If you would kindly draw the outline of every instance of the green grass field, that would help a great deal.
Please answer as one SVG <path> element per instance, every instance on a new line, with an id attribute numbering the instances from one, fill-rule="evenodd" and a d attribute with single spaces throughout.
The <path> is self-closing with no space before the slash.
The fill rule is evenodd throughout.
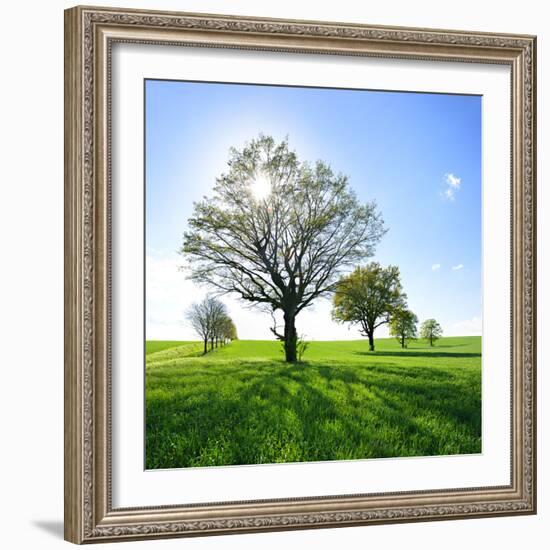
<path id="1" fill-rule="evenodd" d="M 146 341 L 146 355 L 166 350 L 171 348 L 180 347 L 192 344 L 195 345 L 199 345 L 195 342 L 173 341 Z"/>
<path id="2" fill-rule="evenodd" d="M 370 354 L 366 340 L 311 343 L 301 364 L 284 363 L 280 343 L 268 341 L 237 341 L 202 357 L 200 342 L 146 342 L 146 469 L 333 460 L 481 453 L 481 337 L 442 338 L 433 349 L 423 341 L 414 342 L 402 351 L 395 339 L 376 340 L 376 352 Z"/>

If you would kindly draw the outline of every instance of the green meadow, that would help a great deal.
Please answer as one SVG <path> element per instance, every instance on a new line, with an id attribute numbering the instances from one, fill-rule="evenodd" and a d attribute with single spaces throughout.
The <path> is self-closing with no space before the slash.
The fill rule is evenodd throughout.
<path id="1" fill-rule="evenodd" d="M 145 351 L 146 355 L 166 350 L 172 348 L 177 348 L 189 345 L 195 345 L 195 342 L 175 341 L 146 341 L 146 347 Z"/>
<path id="2" fill-rule="evenodd" d="M 402 350 L 395 339 L 377 339 L 375 352 L 369 352 L 366 340 L 311 342 L 302 363 L 285 363 L 280 342 L 272 341 L 236 341 L 202 356 L 199 342 L 151 341 L 146 342 L 146 469 L 378 458 L 467 454 L 481 452 L 481 337 L 449 337 L 440 339 L 433 348 L 423 341 L 415 341 Z"/>

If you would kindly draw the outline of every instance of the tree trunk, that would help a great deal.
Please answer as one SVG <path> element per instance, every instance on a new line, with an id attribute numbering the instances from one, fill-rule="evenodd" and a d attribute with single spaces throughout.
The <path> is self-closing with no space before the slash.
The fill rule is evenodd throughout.
<path id="1" fill-rule="evenodd" d="M 405 337 L 403 334 L 401 337 L 401 346 L 403 350 L 405 347 Z"/>
<path id="2" fill-rule="evenodd" d="M 433 346 L 433 339 L 431 336 L 429 340 L 430 340 L 430 346 L 434 347 Z"/>
<path id="3" fill-rule="evenodd" d="M 211 338 L 210 347 L 211 350 L 215 349 L 214 348 L 214 340 L 215 339 Z"/>
<path id="4" fill-rule="evenodd" d="M 285 313 L 284 316 L 285 327 L 284 332 L 284 342 L 285 358 L 286 362 L 293 363 L 297 361 L 297 334 L 295 324 L 295 315 Z"/>
<path id="5" fill-rule="evenodd" d="M 369 344 L 369 351 L 375 351 L 374 343 L 374 339 L 373 332 L 369 332 L 368 334 Z"/>
<path id="6" fill-rule="evenodd" d="M 206 338 L 204 338 L 204 349 L 203 354 L 206 355 L 207 353 L 207 347 L 208 339 Z"/>

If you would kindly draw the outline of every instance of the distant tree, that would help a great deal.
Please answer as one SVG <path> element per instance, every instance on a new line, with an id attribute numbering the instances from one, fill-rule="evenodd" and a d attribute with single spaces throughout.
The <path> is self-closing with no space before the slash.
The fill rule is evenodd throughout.
<path id="1" fill-rule="evenodd" d="M 210 332 L 207 309 L 205 307 L 205 302 L 191 304 L 185 315 L 188 321 L 197 334 L 201 337 L 204 345 L 203 350 L 203 354 L 207 354 L 207 345 L 209 340 Z"/>
<path id="2" fill-rule="evenodd" d="M 209 285 L 221 293 L 234 293 L 242 299 L 273 313 L 280 309 L 284 320 L 284 332 L 279 332 L 275 326 L 271 330 L 284 344 L 286 362 L 297 361 L 297 346 L 296 317 L 318 297 L 331 293 L 341 270 L 371 256 L 377 243 L 385 231 L 382 218 L 374 202 L 361 204 L 350 187 L 346 176 L 334 173 L 326 163 L 318 161 L 312 166 L 299 160 L 286 141 L 276 143 L 272 137 L 261 135 L 239 150 L 231 148 L 227 172 L 218 177 L 211 196 L 196 203 L 183 239 L 181 253 L 187 258 L 191 280 Z"/>
<path id="3" fill-rule="evenodd" d="M 434 319 L 428 319 L 422 323 L 421 328 L 421 338 L 428 340 L 431 346 L 442 336 L 443 332 L 441 327 L 438 322 Z"/>
<path id="4" fill-rule="evenodd" d="M 218 298 L 210 297 L 206 299 L 208 303 L 208 308 L 210 319 L 210 348 L 211 350 L 218 346 L 218 344 L 224 324 L 224 319 L 228 317 L 227 308 Z"/>
<path id="5" fill-rule="evenodd" d="M 227 311 L 225 306 L 219 299 L 212 297 L 207 297 L 202 302 L 192 304 L 186 313 L 186 318 L 195 331 L 200 336 L 204 346 L 203 353 L 206 354 L 208 350 L 207 346 L 209 341 L 213 350 L 214 343 L 219 335 L 219 330 L 221 326 L 223 318 L 227 316 Z"/>
<path id="6" fill-rule="evenodd" d="M 225 324 L 227 319 L 228 318 L 225 315 L 219 316 L 214 327 L 213 332 L 213 343 L 216 348 L 223 343 L 224 337 Z"/>
<path id="7" fill-rule="evenodd" d="M 233 320 L 229 318 L 229 323 L 228 323 L 226 336 L 229 341 L 239 340 L 238 339 L 238 335 L 236 326 Z"/>
<path id="8" fill-rule="evenodd" d="M 418 318 L 413 312 L 407 309 L 397 308 L 391 315 L 389 326 L 390 335 L 395 337 L 400 343 L 402 348 L 406 348 L 409 341 L 417 338 L 417 328 Z"/>
<path id="9" fill-rule="evenodd" d="M 225 329 L 225 325 L 227 317 L 224 313 L 220 313 L 222 314 L 217 315 L 214 321 L 214 323 L 211 338 L 211 348 L 215 347 L 217 348 L 219 343 L 221 344 L 223 338 L 223 334 Z"/>
<path id="10" fill-rule="evenodd" d="M 374 333 L 376 328 L 390 321 L 391 314 L 397 309 L 406 307 L 406 295 L 403 291 L 398 267 L 389 265 L 386 269 L 376 262 L 372 262 L 364 267 L 358 267 L 350 274 L 341 278 L 337 283 L 333 299 L 333 318 L 340 322 L 347 322 L 360 325 L 360 333 L 369 338 L 369 350 L 374 352 Z"/>
<path id="11" fill-rule="evenodd" d="M 221 346 L 225 345 L 227 338 L 228 323 L 230 319 L 229 316 L 224 316 L 221 320 L 217 331 L 216 340 L 219 344 Z"/>
<path id="12" fill-rule="evenodd" d="M 224 345 L 228 342 L 234 340 L 237 336 L 236 327 L 232 319 L 228 315 L 222 319 L 220 326 L 220 331 L 219 338 L 222 345 Z"/>

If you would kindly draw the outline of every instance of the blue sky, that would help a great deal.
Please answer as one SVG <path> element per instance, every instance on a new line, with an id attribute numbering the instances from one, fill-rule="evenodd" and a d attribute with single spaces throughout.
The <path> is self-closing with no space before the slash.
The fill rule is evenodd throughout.
<path id="1" fill-rule="evenodd" d="M 376 200 L 389 230 L 378 245 L 373 260 L 399 266 L 410 307 L 421 320 L 432 316 L 440 321 L 446 334 L 481 334 L 481 97 L 456 95 L 185 82 L 147 80 L 146 89 L 146 332 L 149 339 L 189 339 L 194 335 L 183 319 L 184 310 L 208 291 L 187 281 L 177 267 L 183 262 L 177 253 L 194 202 L 209 194 L 216 177 L 225 170 L 229 146 L 241 146 L 261 132 L 282 139 L 288 135 L 289 144 L 303 160 L 323 159 L 337 172 L 345 173 L 361 201 Z M 330 321 L 330 302 L 320 299 L 312 312 L 304 312 L 297 326 L 308 339 L 359 338 L 358 332 Z M 228 307 L 235 318 L 241 338 L 269 338 L 270 316 L 243 307 L 237 300 L 228 299 Z M 378 337 L 386 336 L 386 330 L 379 330 Z"/>

